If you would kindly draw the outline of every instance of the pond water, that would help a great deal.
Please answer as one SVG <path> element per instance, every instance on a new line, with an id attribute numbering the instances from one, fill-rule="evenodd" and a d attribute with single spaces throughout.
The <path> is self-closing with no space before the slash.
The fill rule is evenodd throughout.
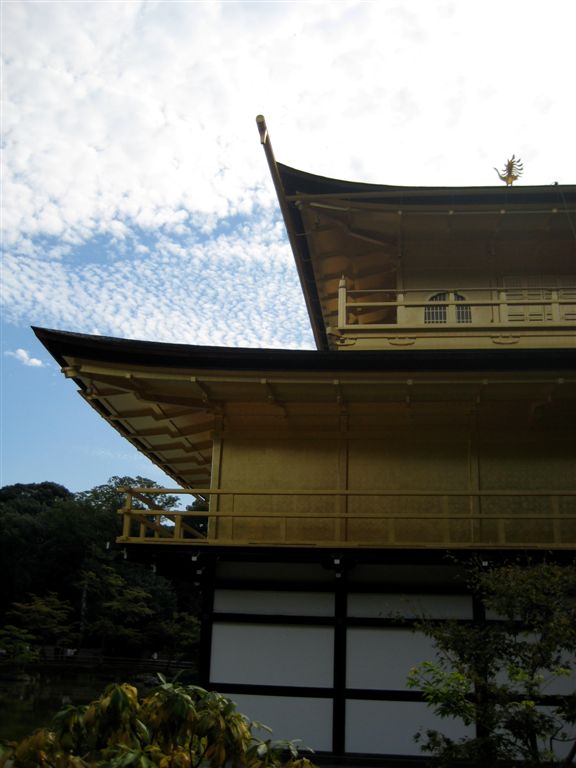
<path id="1" fill-rule="evenodd" d="M 135 672 L 133 667 L 120 668 L 116 664 L 113 668 L 99 667 L 95 669 L 54 667 L 43 668 L 37 667 L 21 670 L 0 669 L 0 740 L 18 740 L 29 734 L 37 728 L 50 725 L 53 717 L 61 708 L 69 704 L 79 705 L 87 703 L 98 697 L 108 684 L 116 682 L 127 682 L 137 687 L 141 696 L 158 684 L 157 675 L 151 672 Z M 195 682 L 188 670 L 186 675 L 178 678 L 183 682 Z M 173 679 L 176 670 L 166 672 L 167 679 Z"/>

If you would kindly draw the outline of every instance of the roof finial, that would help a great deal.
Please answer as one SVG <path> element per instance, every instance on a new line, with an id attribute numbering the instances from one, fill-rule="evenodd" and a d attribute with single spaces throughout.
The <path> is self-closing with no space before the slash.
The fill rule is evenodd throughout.
<path id="1" fill-rule="evenodd" d="M 511 159 L 507 160 L 506 164 L 502 172 L 498 171 L 498 169 L 494 167 L 500 179 L 505 182 L 507 186 L 511 186 L 523 173 L 523 164 L 520 159 L 516 159 L 514 153 Z"/>

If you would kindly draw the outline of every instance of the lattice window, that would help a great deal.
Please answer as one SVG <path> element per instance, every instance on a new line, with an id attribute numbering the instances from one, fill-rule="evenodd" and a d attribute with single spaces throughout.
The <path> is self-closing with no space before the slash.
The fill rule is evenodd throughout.
<path id="1" fill-rule="evenodd" d="M 444 302 L 448 300 L 448 295 L 445 291 L 434 295 L 428 300 L 432 303 L 425 307 L 424 317 L 424 321 L 426 324 L 439 323 L 447 323 L 447 305 L 439 302 Z"/>
<path id="2" fill-rule="evenodd" d="M 424 323 L 431 324 L 446 323 L 448 319 L 448 305 L 442 302 L 448 302 L 449 297 L 447 292 L 440 292 L 431 296 L 429 300 L 430 304 L 425 307 L 424 316 Z M 471 307 L 467 304 L 456 304 L 456 323 L 472 323 Z M 454 293 L 454 300 L 460 302 L 465 301 L 465 297 L 458 293 Z"/>
<path id="3" fill-rule="evenodd" d="M 456 304 L 456 321 L 459 323 L 472 323 L 472 317 L 471 308 L 469 304 Z M 454 295 L 455 301 L 464 301 L 465 297 L 457 293 Z"/>

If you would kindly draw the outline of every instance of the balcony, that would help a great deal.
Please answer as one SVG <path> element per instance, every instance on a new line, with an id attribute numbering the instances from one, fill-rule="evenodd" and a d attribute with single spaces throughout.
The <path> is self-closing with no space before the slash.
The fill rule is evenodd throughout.
<path id="1" fill-rule="evenodd" d="M 338 548 L 352 547 L 385 548 L 425 547 L 432 549 L 506 548 L 511 549 L 573 549 L 576 545 L 576 490 L 496 490 L 474 491 L 361 490 L 292 490 L 170 489 L 126 488 L 126 503 L 120 511 L 124 525 L 117 543 L 166 546 L 187 545 L 196 547 L 225 546 L 258 546 Z M 167 511 L 154 506 L 154 496 L 164 493 L 183 496 L 185 505 L 190 497 L 207 499 L 208 511 Z"/>
<path id="2" fill-rule="evenodd" d="M 550 284 L 518 285 L 499 287 L 482 286 L 449 288 L 441 286 L 400 290 L 392 289 L 374 289 L 348 290 L 345 278 L 341 278 L 338 291 L 337 326 L 330 329 L 331 335 L 336 338 L 336 345 L 343 348 L 350 346 L 369 348 L 386 346 L 457 347 L 485 347 L 494 344 L 517 344 L 531 347 L 548 346 L 572 347 L 576 345 L 576 284 L 559 286 Z"/>

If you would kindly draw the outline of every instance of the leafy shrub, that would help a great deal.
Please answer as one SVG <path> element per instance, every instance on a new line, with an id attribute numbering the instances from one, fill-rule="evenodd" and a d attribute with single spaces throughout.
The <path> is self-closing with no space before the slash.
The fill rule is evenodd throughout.
<path id="1" fill-rule="evenodd" d="M 260 724 L 251 722 L 237 710 L 233 701 L 223 695 L 197 687 L 169 682 L 159 675 L 160 685 L 145 698 L 139 699 L 137 689 L 129 684 L 110 685 L 98 699 L 85 706 L 67 706 L 54 717 L 53 729 L 42 728 L 20 742 L 0 747 L 0 768 L 222 768 L 226 766 L 239 768 L 314 768 L 309 760 L 301 756 L 295 742 L 262 740 L 253 735 L 253 727 L 268 729 Z"/>

